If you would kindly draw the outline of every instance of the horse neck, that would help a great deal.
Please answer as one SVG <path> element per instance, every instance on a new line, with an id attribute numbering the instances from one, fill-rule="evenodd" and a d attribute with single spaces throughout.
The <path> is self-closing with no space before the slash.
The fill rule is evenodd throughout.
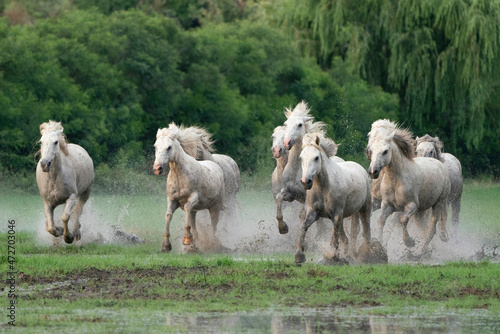
<path id="1" fill-rule="evenodd" d="M 400 150 L 395 143 L 391 143 L 391 148 L 392 152 L 391 156 L 391 160 L 387 166 L 387 172 L 388 178 L 398 178 L 403 177 L 403 175 L 408 169 L 412 161 L 403 155 Z"/>
<path id="2" fill-rule="evenodd" d="M 182 148 L 179 142 L 176 139 L 173 143 L 175 152 L 173 156 L 169 162 L 169 167 L 171 172 L 182 174 L 187 174 L 185 173 L 193 170 L 194 166 L 196 166 L 196 159 L 188 155 Z"/>
<path id="3" fill-rule="evenodd" d="M 336 163 L 329 158 L 324 152 L 321 152 L 321 166 L 320 170 L 316 176 L 316 180 L 314 181 L 320 181 L 315 184 L 318 184 L 321 188 L 326 187 L 328 187 L 330 183 L 330 179 L 331 175 L 336 177 L 336 172 L 339 168 L 336 168 Z"/>
<path id="4" fill-rule="evenodd" d="M 293 170 L 298 171 L 300 167 L 300 154 L 302 150 L 302 145 L 300 140 L 293 146 L 291 150 L 289 150 L 288 156 L 288 160 L 286 164 L 285 168 L 290 168 Z"/>

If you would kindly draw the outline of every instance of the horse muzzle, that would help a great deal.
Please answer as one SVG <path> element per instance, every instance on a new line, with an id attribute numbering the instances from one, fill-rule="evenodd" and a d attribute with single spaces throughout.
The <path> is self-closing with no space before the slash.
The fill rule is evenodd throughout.
<path id="1" fill-rule="evenodd" d="M 294 143 L 294 140 L 285 138 L 284 143 L 285 148 L 289 150 L 293 147 Z"/>
<path id="2" fill-rule="evenodd" d="M 378 178 L 380 174 L 380 170 L 378 169 L 370 169 L 369 167 L 368 172 L 369 175 L 371 177 L 369 178 L 376 179 Z"/>
<path id="3" fill-rule="evenodd" d="M 162 174 L 164 169 L 162 165 L 158 164 L 155 164 L 153 168 L 154 174 L 159 175 L 161 175 Z"/>
<path id="4" fill-rule="evenodd" d="M 51 161 L 43 160 L 41 162 L 40 160 L 40 165 L 43 172 L 48 172 L 50 171 L 51 163 L 52 163 Z"/>
<path id="5" fill-rule="evenodd" d="M 307 190 L 311 189 L 313 185 L 313 181 L 312 179 L 308 179 L 306 180 L 302 179 L 301 182 L 304 188 Z"/>
<path id="6" fill-rule="evenodd" d="M 279 148 L 274 148 L 273 151 L 273 157 L 276 159 L 280 158 L 283 152 L 283 149 L 281 148 L 277 149 Z"/>

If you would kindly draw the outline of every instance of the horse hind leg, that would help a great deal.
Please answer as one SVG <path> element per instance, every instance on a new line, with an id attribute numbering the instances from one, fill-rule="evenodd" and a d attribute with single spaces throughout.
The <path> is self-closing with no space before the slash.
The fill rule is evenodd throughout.
<path id="1" fill-rule="evenodd" d="M 452 214 L 452 222 L 453 230 L 456 234 L 456 232 L 458 228 L 460 211 L 461 211 L 461 199 L 462 198 L 458 197 L 451 202 Z"/>
<path id="2" fill-rule="evenodd" d="M 353 257 L 357 257 L 357 241 L 360 230 L 359 225 L 359 213 L 356 213 L 350 217 L 351 223 L 351 239 L 349 245 L 350 253 L 351 253 Z"/>
<path id="3" fill-rule="evenodd" d="M 74 236 L 69 232 L 68 225 L 69 220 L 77 199 L 75 194 L 71 194 L 69 198 L 66 200 L 66 204 L 62 215 L 62 219 L 64 228 L 63 234 L 65 242 L 71 244 L 74 240 Z"/>

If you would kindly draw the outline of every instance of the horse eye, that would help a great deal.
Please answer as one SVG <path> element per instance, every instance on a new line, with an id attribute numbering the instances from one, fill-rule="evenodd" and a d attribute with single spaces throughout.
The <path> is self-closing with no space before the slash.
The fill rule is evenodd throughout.
<path id="1" fill-rule="evenodd" d="M 55 140 L 54 145 L 57 145 L 58 143 L 58 141 L 56 141 Z"/>
<path id="2" fill-rule="evenodd" d="M 385 150 L 383 153 L 383 155 L 387 155 L 388 154 L 388 150 Z"/>
<path id="3" fill-rule="evenodd" d="M 168 146 L 167 151 L 170 151 L 172 147 L 173 146 Z"/>
<path id="4" fill-rule="evenodd" d="M 303 126 L 302 125 L 304 124 L 300 123 L 298 125 L 299 128 Z"/>
<path id="5" fill-rule="evenodd" d="M 315 159 L 315 161 L 318 161 L 319 160 L 319 156 L 316 156 Z"/>

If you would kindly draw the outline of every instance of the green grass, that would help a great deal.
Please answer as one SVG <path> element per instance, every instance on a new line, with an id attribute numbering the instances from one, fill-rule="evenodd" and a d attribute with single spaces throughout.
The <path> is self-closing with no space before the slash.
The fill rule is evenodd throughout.
<path id="1" fill-rule="evenodd" d="M 16 288 L 19 295 L 17 322 L 22 328 L 69 332 L 76 327 L 80 330 L 119 331 L 128 328 L 138 332 L 151 327 L 143 319 L 150 319 L 152 324 L 163 323 L 164 314 L 207 312 L 221 313 L 251 311 L 266 309 L 290 310 L 295 308 L 340 309 L 377 315 L 404 315 L 422 312 L 431 314 L 439 309 L 457 312 L 479 309 L 486 310 L 493 315 L 500 316 L 500 264 L 487 261 L 477 262 L 459 261 L 430 266 L 410 264 L 369 266 L 321 266 L 309 261 L 300 267 L 293 264 L 293 247 L 288 253 L 187 255 L 176 253 L 164 254 L 159 252 L 164 225 L 165 193 L 143 196 L 121 195 L 94 195 L 89 209 L 91 217 L 99 222 L 116 223 L 129 233 L 134 233 L 147 240 L 141 245 L 96 244 L 51 246 L 39 241 L 38 236 L 43 219 L 42 204 L 39 196 L 16 193 L 0 197 L 1 219 L 6 224 L 8 219 L 16 219 L 16 255 L 15 269 L 22 273 L 16 276 Z M 500 225 L 500 185 L 469 182 L 465 185 L 462 206 L 461 232 L 479 235 L 494 244 L 499 241 Z M 274 223 L 274 208 L 271 195 L 258 189 L 245 188 L 239 196 L 242 209 L 249 217 L 248 224 L 262 220 Z M 7 253 L 0 252 L 0 278 L 5 282 L 9 266 Z M 7 236 L 5 227 L 0 230 L 0 247 L 7 248 Z M 182 213 L 176 213 L 173 224 L 182 230 Z M 162 326 L 162 330 L 178 332 L 179 327 Z M 5 296 L 5 289 L 0 295 Z"/>

